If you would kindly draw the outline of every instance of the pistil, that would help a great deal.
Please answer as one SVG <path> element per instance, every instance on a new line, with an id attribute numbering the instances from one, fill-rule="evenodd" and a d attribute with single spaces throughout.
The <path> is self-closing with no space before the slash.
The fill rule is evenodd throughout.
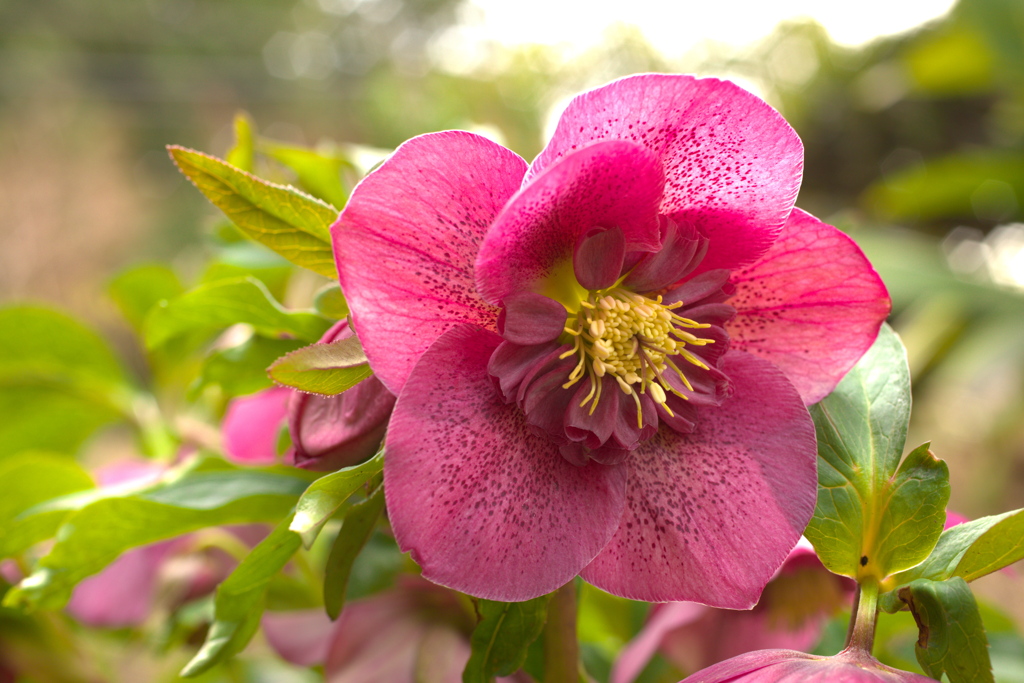
<path id="1" fill-rule="evenodd" d="M 687 396 L 672 386 L 665 377 L 665 371 L 675 372 L 685 387 L 692 391 L 692 385 L 672 357 L 678 358 L 703 369 L 708 369 L 707 364 L 685 347 L 708 345 L 715 340 L 701 338 L 688 331 L 711 327 L 673 313 L 683 302 L 664 304 L 660 295 L 653 299 L 617 286 L 607 290 L 591 291 L 586 299 L 582 300 L 574 321 L 571 317 L 564 331 L 573 338 L 573 347 L 561 355 L 562 359 L 578 354 L 579 360 L 562 387 L 567 389 L 587 376 L 591 381 L 591 389 L 581 403 L 580 408 L 590 403 L 589 413 L 593 414 L 601 396 L 602 377 L 613 378 L 623 392 L 636 402 L 638 427 L 644 426 L 640 395 L 648 394 L 672 416 L 672 411 L 666 403 L 668 392 L 688 401 Z"/>

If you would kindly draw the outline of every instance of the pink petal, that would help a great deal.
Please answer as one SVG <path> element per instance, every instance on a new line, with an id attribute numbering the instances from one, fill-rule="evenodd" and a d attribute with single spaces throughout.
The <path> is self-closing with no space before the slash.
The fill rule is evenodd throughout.
<path id="1" fill-rule="evenodd" d="M 933 679 L 914 673 L 898 670 L 882 664 L 865 652 L 858 650 L 848 649 L 832 657 L 816 656 L 793 650 L 762 650 L 748 653 L 720 663 L 696 673 L 685 679 L 685 683 L 920 683 L 930 683 Z"/>
<path id="2" fill-rule="evenodd" d="M 777 112 L 757 97 L 730 82 L 677 75 L 646 74 L 624 78 L 576 97 L 563 113 L 551 142 L 532 164 L 528 177 L 533 177 L 573 151 L 598 140 L 630 140 L 655 152 L 664 168 L 666 186 L 661 211 L 682 224 L 691 223 L 712 241 L 701 269 L 730 268 L 751 262 L 770 247 L 794 204 L 802 174 L 802 144 L 794 131 Z"/>
<path id="3" fill-rule="evenodd" d="M 783 370 L 808 404 L 817 402 L 830 393 L 838 382 L 872 344 L 891 306 L 885 286 L 855 243 L 842 232 L 795 208 L 778 241 L 756 264 L 733 274 L 731 281 L 736 287 L 736 294 L 728 302 L 738 310 L 735 319 L 726 326 L 731 336 L 733 348 L 747 351 L 770 361 Z"/>
<path id="4" fill-rule="evenodd" d="M 117 628 L 140 625 L 149 615 L 154 605 L 157 576 L 161 564 L 176 547 L 177 541 L 171 540 L 127 551 L 101 572 L 85 579 L 76 586 L 66 609 L 77 619 L 90 626 Z"/>
<path id="5" fill-rule="evenodd" d="M 322 607 L 304 610 L 285 612 L 266 612 L 260 620 L 264 635 L 271 646 L 284 660 L 300 666 L 312 666 L 325 663 L 328 647 L 333 637 L 333 625 Z"/>
<path id="6" fill-rule="evenodd" d="M 481 240 L 503 205 L 520 187 L 526 163 L 510 151 L 482 137 L 463 132 L 451 131 L 420 136 L 402 144 L 388 160 L 359 184 L 332 231 L 340 281 L 352 313 L 353 322 L 371 364 L 380 379 L 396 396 L 419 357 L 435 339 L 454 325 L 468 321 L 493 330 L 497 312 L 475 295 L 474 264 Z"/>
<path id="7" fill-rule="evenodd" d="M 398 544 L 423 568 L 423 577 L 475 596 L 504 601 L 521 601 L 547 593 L 566 583 L 599 552 L 611 536 L 622 514 L 625 468 L 591 464 L 582 468 L 569 464 L 548 439 L 532 435 L 519 408 L 504 403 L 487 374 L 488 359 L 501 340 L 495 334 L 467 326 L 451 329 L 424 354 L 399 398 L 388 432 L 384 476 L 388 511 Z"/>
<path id="8" fill-rule="evenodd" d="M 718 407 L 700 408 L 696 431 L 685 436 L 663 429 L 658 436 L 641 445 L 631 459 L 626 512 L 613 540 L 581 574 L 588 582 L 617 595 L 648 601 L 691 601 L 743 610 L 754 605 L 764 586 L 795 544 L 813 511 L 816 491 L 816 449 L 813 425 L 794 387 L 771 364 L 741 352 L 728 352 L 721 366 L 732 382 L 735 393 Z"/>
<path id="9" fill-rule="evenodd" d="M 638 145 L 620 141 L 608 141 L 591 145 L 564 157 L 527 183 L 501 213 L 483 241 L 476 264 L 478 290 L 486 301 L 497 304 L 507 295 L 521 291 L 543 292 L 548 280 L 563 266 L 569 266 L 579 240 L 594 228 L 621 228 L 628 250 L 654 251 L 661 245 L 657 211 L 664 181 L 661 170 L 652 154 Z"/>
<path id="10" fill-rule="evenodd" d="M 222 424 L 223 442 L 225 453 L 230 459 L 240 463 L 257 465 L 274 463 L 278 461 L 276 448 L 279 432 L 287 412 L 287 402 L 294 390 L 284 387 L 273 387 L 252 395 L 233 399 L 229 405 Z"/>
<path id="11" fill-rule="evenodd" d="M 558 302 L 545 296 L 531 292 L 520 292 L 506 297 L 502 302 L 503 308 L 498 318 L 498 330 L 505 340 L 520 345 L 532 345 L 555 341 L 562 333 L 566 325 L 567 310 Z"/>
<path id="12" fill-rule="evenodd" d="M 641 631 L 620 653 L 613 666 L 608 683 L 632 683 L 644 669 L 660 647 L 664 638 L 673 631 L 697 620 L 712 608 L 689 602 L 677 602 L 660 605 L 655 605 L 649 619 Z"/>
<path id="13" fill-rule="evenodd" d="M 573 258 L 573 265 L 575 278 L 585 289 L 592 290 L 604 289 L 612 286 L 621 274 L 625 253 L 625 236 L 620 228 L 613 227 L 605 230 L 597 229 L 587 234 L 578 242 Z"/>

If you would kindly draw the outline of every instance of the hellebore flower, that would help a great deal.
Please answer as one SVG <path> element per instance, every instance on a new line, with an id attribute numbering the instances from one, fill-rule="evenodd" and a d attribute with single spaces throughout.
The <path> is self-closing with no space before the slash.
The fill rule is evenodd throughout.
<path id="1" fill-rule="evenodd" d="M 717 664 L 684 679 L 686 683 L 927 683 L 935 680 L 919 674 L 899 670 L 882 664 L 865 651 L 854 648 L 849 648 L 832 657 L 817 656 L 791 650 L 764 650 L 751 652 Z"/>
<path id="2" fill-rule="evenodd" d="M 809 542 L 802 538 L 764 590 L 757 605 L 750 611 L 723 610 L 692 603 L 668 603 L 654 606 L 647 623 L 635 639 L 623 649 L 611 672 L 610 683 L 629 683 L 637 678 L 657 650 L 680 669 L 693 672 L 749 651 L 772 648 L 783 648 L 803 651 L 814 646 L 820 639 L 825 622 L 851 600 L 855 586 L 851 580 L 831 573 L 822 566 Z"/>
<path id="3" fill-rule="evenodd" d="M 575 97 L 562 116 L 552 140 L 530 167 L 514 153 L 479 136 L 455 130 L 412 138 L 360 183 L 332 230 L 339 276 L 357 332 L 376 375 L 399 398 L 386 438 L 385 489 L 390 520 L 400 547 L 410 552 L 428 579 L 470 594 L 498 600 L 524 600 L 553 590 L 577 575 L 613 594 L 649 601 L 685 600 L 748 609 L 798 539 L 813 510 L 816 488 L 814 431 L 804 405 L 822 399 L 871 344 L 890 306 L 884 287 L 852 240 L 793 206 L 802 170 L 802 144 L 787 123 L 764 102 L 727 81 L 641 74 Z"/>
<path id="4" fill-rule="evenodd" d="M 233 400 L 229 406 L 222 425 L 226 453 L 234 460 L 251 464 L 272 464 L 277 461 L 276 452 L 277 434 L 286 416 L 292 446 L 285 455 L 285 461 L 298 467 L 320 471 L 332 471 L 361 462 L 375 453 L 382 439 L 396 399 L 376 377 L 370 377 L 342 394 L 326 397 L 282 387 L 273 387 L 253 395 Z M 330 328 L 317 343 L 327 343 L 351 337 L 353 333 L 346 320 L 341 320 Z"/>
<path id="5" fill-rule="evenodd" d="M 470 636 L 475 624 L 475 615 L 454 593 L 413 576 L 403 576 L 390 590 L 347 604 L 337 622 L 332 624 L 322 609 L 293 612 L 268 612 L 263 616 L 262 625 L 267 641 L 287 661 L 301 666 L 324 665 L 326 683 L 414 683 L 421 681 L 444 683 L 461 683 L 463 671 L 470 655 Z M 512 683 L 529 679 L 515 676 L 498 679 L 499 683 Z"/>

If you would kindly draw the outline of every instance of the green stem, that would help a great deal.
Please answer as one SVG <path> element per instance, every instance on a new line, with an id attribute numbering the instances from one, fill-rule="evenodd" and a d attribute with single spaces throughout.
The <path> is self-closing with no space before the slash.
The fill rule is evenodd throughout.
<path id="1" fill-rule="evenodd" d="M 545 683 L 575 683 L 579 676 L 579 652 L 576 628 L 577 609 L 575 584 L 571 581 L 556 591 L 549 602 L 547 621 L 543 631 L 545 657 L 544 676 Z"/>
<path id="2" fill-rule="evenodd" d="M 851 624 L 847 639 L 847 648 L 853 648 L 871 654 L 873 648 L 878 612 L 879 585 L 876 580 L 868 578 L 858 585 L 857 602 L 851 620 Z"/>

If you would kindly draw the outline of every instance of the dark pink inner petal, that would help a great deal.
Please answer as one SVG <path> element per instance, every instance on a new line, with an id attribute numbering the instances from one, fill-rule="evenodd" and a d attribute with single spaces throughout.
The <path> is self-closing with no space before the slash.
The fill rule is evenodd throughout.
<path id="1" fill-rule="evenodd" d="M 891 306 L 886 288 L 857 245 L 847 235 L 796 208 L 776 244 L 754 265 L 733 274 L 731 281 L 737 289 L 729 303 L 737 309 L 736 318 L 726 326 L 735 348 L 745 350 L 769 360 L 782 369 L 800 392 L 807 404 L 817 402 L 831 392 L 838 382 L 872 344 Z"/>
<path id="2" fill-rule="evenodd" d="M 627 462 L 630 469 L 626 511 L 616 536 L 582 574 L 587 581 L 614 594 L 647 601 L 697 601 L 716 606 L 743 609 L 753 606 L 762 589 L 796 543 L 813 510 L 816 496 L 816 449 L 813 425 L 800 397 L 782 373 L 767 362 L 741 352 L 730 352 L 722 365 L 736 391 L 720 408 L 702 409 L 695 431 L 685 436 L 663 428 L 656 437 L 643 444 Z"/>
<path id="3" fill-rule="evenodd" d="M 625 252 L 625 238 L 621 229 L 617 227 L 606 229 L 596 229 L 583 236 L 576 248 L 573 259 L 574 273 L 579 284 L 586 289 L 591 290 L 605 289 L 613 285 L 621 274 Z"/>
<path id="4" fill-rule="evenodd" d="M 488 374 L 493 378 L 506 403 L 516 400 L 521 385 L 525 378 L 538 370 L 562 353 L 563 347 L 554 342 L 547 344 L 523 346 L 503 341 L 491 356 L 488 365 Z"/>
<path id="5" fill-rule="evenodd" d="M 663 300 L 666 305 L 681 301 L 688 307 L 701 303 L 717 303 L 725 301 L 734 293 L 734 286 L 729 283 L 730 271 L 723 269 L 719 269 L 704 272 L 675 287 L 664 295 Z"/>
<path id="6" fill-rule="evenodd" d="M 497 322 L 499 333 L 508 341 L 520 345 L 539 344 L 554 341 L 562 334 L 565 327 L 567 314 L 565 307 L 560 303 L 543 295 L 530 292 L 520 292 L 507 297 L 502 301 L 503 308 Z"/>
<path id="7" fill-rule="evenodd" d="M 661 250 L 644 254 L 636 265 L 631 268 L 623 283 L 627 287 L 638 293 L 653 292 L 667 288 L 681 280 L 698 266 L 707 250 L 708 240 L 691 226 L 680 226 L 670 219 L 661 217 L 663 239 Z"/>
<path id="8" fill-rule="evenodd" d="M 487 374 L 488 361 L 501 340 L 495 333 L 461 325 L 447 332 L 427 351 L 412 372 L 397 404 L 388 432 L 384 476 L 389 517 L 400 547 L 422 566 L 424 578 L 478 597 L 506 601 L 521 601 L 547 593 L 567 582 L 602 549 L 617 527 L 624 504 L 625 468 L 589 464 L 581 468 L 569 463 L 549 440 L 532 434 L 519 408 L 503 403 Z"/>
<path id="9" fill-rule="evenodd" d="M 681 224 L 689 222 L 712 241 L 703 268 L 731 268 L 752 262 L 770 247 L 794 204 L 802 175 L 803 149 L 798 136 L 777 112 L 757 97 L 730 82 L 679 75 L 646 74 L 628 77 L 575 97 L 562 115 L 552 139 L 530 167 L 528 177 L 533 178 L 562 158 L 595 141 L 628 140 L 653 151 L 664 168 L 666 183 L 662 212 Z"/>
<path id="10" fill-rule="evenodd" d="M 493 330 L 498 311 L 481 300 L 475 292 L 474 265 L 481 240 L 502 207 L 520 186 L 526 163 L 510 151 L 482 137 L 463 132 L 450 131 L 417 137 L 401 145 L 387 161 L 358 185 L 331 233 L 341 284 L 351 310 L 354 325 L 375 373 L 393 393 L 398 394 L 417 359 L 436 338 L 455 324 L 472 323 Z"/>
<path id="11" fill-rule="evenodd" d="M 608 141 L 594 144 L 568 155 L 523 186 L 494 222 L 481 246 L 476 266 L 477 289 L 486 301 L 497 304 L 510 294 L 522 291 L 544 291 L 555 271 L 562 266 L 571 267 L 571 261 L 579 239 L 595 228 L 618 228 L 623 232 L 627 250 L 655 251 L 660 245 L 657 212 L 664 184 L 660 166 L 650 152 L 635 144 L 621 141 Z"/>

